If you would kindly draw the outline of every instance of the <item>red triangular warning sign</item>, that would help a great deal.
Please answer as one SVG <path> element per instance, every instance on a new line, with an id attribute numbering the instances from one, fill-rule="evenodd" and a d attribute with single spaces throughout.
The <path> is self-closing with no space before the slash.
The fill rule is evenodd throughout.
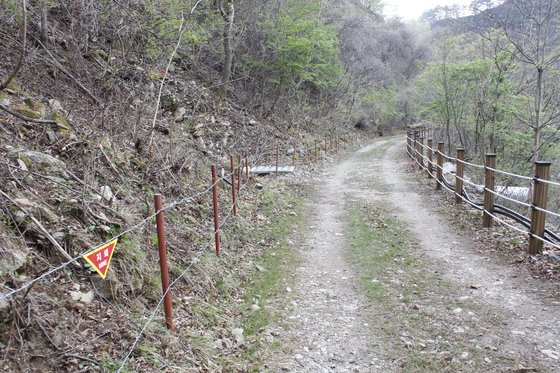
<path id="1" fill-rule="evenodd" d="M 83 255 L 83 257 L 97 272 L 103 279 L 105 279 L 115 247 L 116 248 L 117 238 L 109 243 Z"/>

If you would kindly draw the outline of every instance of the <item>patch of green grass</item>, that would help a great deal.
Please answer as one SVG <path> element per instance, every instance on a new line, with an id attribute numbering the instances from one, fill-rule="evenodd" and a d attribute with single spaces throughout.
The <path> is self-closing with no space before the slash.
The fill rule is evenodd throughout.
<path id="1" fill-rule="evenodd" d="M 246 290 L 242 326 L 247 336 L 256 336 L 255 342 L 246 351 L 247 357 L 258 365 L 258 357 L 260 350 L 265 347 L 258 335 L 259 331 L 271 323 L 277 316 L 275 312 L 265 307 L 269 302 L 278 301 L 277 296 L 285 291 L 286 281 L 290 282 L 298 260 L 289 241 L 297 227 L 301 224 L 304 207 L 303 198 L 297 195 L 293 190 L 269 188 L 262 192 L 260 209 L 264 216 L 271 218 L 271 223 L 258 233 L 260 242 L 265 242 L 272 246 L 265 249 L 255 262 L 263 271 L 256 271 L 253 277 L 246 286 Z M 251 306 L 255 303 L 259 305 L 259 310 L 252 310 Z M 275 347 L 268 345 L 267 350 Z M 255 367 L 256 371 L 260 368 Z"/>
<path id="2" fill-rule="evenodd" d="M 503 344 L 507 336 L 485 335 L 490 330 L 496 331 L 496 325 L 500 323 L 496 315 L 488 314 L 487 310 L 469 300 L 459 300 L 462 294 L 452 284 L 444 280 L 416 255 L 417 241 L 404 223 L 392 216 L 387 208 L 354 203 L 349 205 L 348 213 L 350 240 L 350 256 L 359 273 L 360 285 L 373 304 L 372 317 L 383 315 L 383 322 L 373 322 L 373 334 L 382 339 L 386 359 L 404 372 L 504 371 L 519 365 L 519 358 L 506 352 L 482 348 L 487 343 Z M 465 329 L 460 332 L 453 331 L 458 327 Z M 540 366 L 535 362 L 530 362 L 531 366 Z M 460 313 L 452 311 L 461 307 Z"/>
<path id="3" fill-rule="evenodd" d="M 108 355 L 104 357 L 103 357 L 100 362 L 100 366 L 102 369 L 102 371 L 111 372 L 113 372 L 120 368 L 121 362 L 120 360 L 115 360 L 109 356 Z M 129 367 L 129 364 L 126 364 L 121 371 L 123 373 L 132 373 L 132 372 Z"/>

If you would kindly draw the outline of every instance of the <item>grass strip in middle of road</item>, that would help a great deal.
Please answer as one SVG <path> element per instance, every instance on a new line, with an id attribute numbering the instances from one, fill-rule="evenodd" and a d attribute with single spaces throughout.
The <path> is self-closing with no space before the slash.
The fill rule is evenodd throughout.
<path id="1" fill-rule="evenodd" d="M 349 256 L 359 273 L 359 284 L 372 303 L 371 326 L 372 338 L 377 338 L 379 352 L 391 366 L 391 370 L 408 372 L 491 371 L 515 371 L 520 365 L 538 368 L 540 364 L 534 361 L 523 361 L 516 353 L 507 351 L 508 335 L 503 332 L 508 321 L 500 319 L 492 309 L 478 302 L 466 292 L 442 278 L 437 269 L 437 264 L 422 256 L 416 239 L 403 222 L 393 216 L 388 208 L 375 204 L 352 202 L 347 204 L 350 242 Z"/>

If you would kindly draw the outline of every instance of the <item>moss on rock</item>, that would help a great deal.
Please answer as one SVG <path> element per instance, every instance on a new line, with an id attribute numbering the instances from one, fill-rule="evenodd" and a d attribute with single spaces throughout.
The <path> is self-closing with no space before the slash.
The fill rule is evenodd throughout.
<path id="1" fill-rule="evenodd" d="M 55 112 L 51 115 L 51 119 L 58 123 L 60 127 L 68 131 L 72 130 L 72 126 L 69 120 L 65 114 L 59 111 L 56 112 Z"/>
<path id="2" fill-rule="evenodd" d="M 41 117 L 41 113 L 30 108 L 26 105 L 16 105 L 14 108 L 15 111 L 20 114 L 26 117 L 34 119 L 40 119 Z"/>

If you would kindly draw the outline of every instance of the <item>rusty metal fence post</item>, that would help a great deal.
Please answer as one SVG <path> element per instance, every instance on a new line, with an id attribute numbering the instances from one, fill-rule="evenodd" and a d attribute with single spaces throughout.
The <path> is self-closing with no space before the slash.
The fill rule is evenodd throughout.
<path id="1" fill-rule="evenodd" d="M 428 150 L 427 148 L 428 156 L 428 161 L 427 168 L 428 178 L 432 178 L 433 172 L 433 139 L 429 138 L 427 141 Z"/>
<path id="2" fill-rule="evenodd" d="M 444 143 L 440 141 L 439 143 L 438 141 L 437 156 L 436 178 L 436 190 L 441 190 L 441 186 L 443 182 L 443 159 Z"/>
<path id="3" fill-rule="evenodd" d="M 495 213 L 494 212 L 494 191 L 495 177 L 493 169 L 495 169 L 496 165 L 496 154 L 488 153 L 490 154 L 486 154 L 485 181 L 484 200 L 483 223 L 483 227 L 490 228 L 493 224 L 493 218 L 491 214 Z"/>
<path id="4" fill-rule="evenodd" d="M 535 172 L 533 182 L 533 197 L 531 213 L 531 222 L 530 237 L 529 254 L 538 254 L 543 252 L 543 241 L 535 237 L 535 235 L 544 238 L 546 219 L 546 212 L 538 210 L 535 208 L 545 209 L 547 208 L 548 184 L 540 181 L 541 180 L 549 180 L 550 176 L 550 170 L 551 162 L 537 161 L 535 164 Z"/>
<path id="5" fill-rule="evenodd" d="M 234 163 L 234 157 L 230 155 L 231 173 L 231 185 L 233 209 L 233 215 L 235 216 L 237 215 L 236 188 L 236 182 L 235 178 L 236 170 Z"/>
<path id="6" fill-rule="evenodd" d="M 455 184 L 455 204 L 461 204 L 463 200 L 461 199 L 463 189 L 464 171 L 464 163 L 463 163 L 465 155 L 465 150 L 462 148 L 458 148 L 457 151 L 456 169 Z"/>
<path id="7" fill-rule="evenodd" d="M 216 165 L 211 165 L 212 181 L 213 206 L 214 233 L 215 241 L 215 247 L 216 255 L 219 256 L 220 252 L 220 247 L 219 224 L 219 214 L 218 201 L 217 180 L 217 176 Z"/>
<path id="8" fill-rule="evenodd" d="M 169 287 L 169 278 L 166 245 L 165 237 L 164 218 L 162 195 L 160 194 L 154 194 L 155 209 L 157 213 L 156 218 L 157 233 L 160 269 L 162 285 L 162 289 L 164 296 L 164 311 L 166 319 L 166 325 L 168 330 L 173 331 L 174 329 L 172 311 L 172 304 L 171 295 Z"/>
<path id="9" fill-rule="evenodd" d="M 279 144 L 276 144 L 275 165 L 276 163 L 275 174 L 278 175 L 279 161 Z"/>
<path id="10" fill-rule="evenodd" d="M 241 180 L 243 175 L 242 170 L 242 160 L 241 156 L 238 156 L 237 173 L 237 188 L 236 192 L 238 195 L 241 188 Z"/>
<path id="11" fill-rule="evenodd" d="M 317 141 L 316 139 L 314 145 L 315 147 L 314 152 L 315 158 L 315 162 L 319 161 L 318 160 L 318 150 Z"/>

